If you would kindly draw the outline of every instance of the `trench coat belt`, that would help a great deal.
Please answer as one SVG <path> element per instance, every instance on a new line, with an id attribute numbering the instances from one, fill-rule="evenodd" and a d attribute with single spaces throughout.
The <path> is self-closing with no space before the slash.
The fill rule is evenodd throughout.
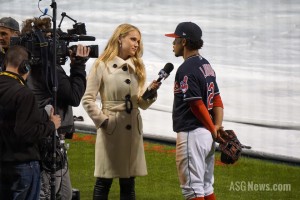
<path id="1" fill-rule="evenodd" d="M 102 101 L 102 109 L 106 109 L 110 111 L 114 111 L 116 112 L 121 111 L 125 111 L 126 109 L 126 105 L 124 100 L 120 101 Z M 133 102 L 132 103 L 132 109 L 136 109 L 138 108 L 138 104 Z"/>

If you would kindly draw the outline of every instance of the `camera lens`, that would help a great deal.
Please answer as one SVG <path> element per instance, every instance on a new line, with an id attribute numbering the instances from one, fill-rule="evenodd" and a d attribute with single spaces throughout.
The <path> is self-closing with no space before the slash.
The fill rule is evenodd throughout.
<path id="1" fill-rule="evenodd" d="M 90 52 L 88 56 L 88 57 L 93 58 L 98 58 L 98 45 L 89 45 L 91 46 L 86 46 L 90 48 Z M 73 45 L 68 48 L 71 50 L 73 51 L 71 52 L 76 52 L 77 50 L 77 45 Z M 69 53 L 68 55 L 70 56 Z"/>
<path id="2" fill-rule="evenodd" d="M 87 47 L 90 47 L 91 51 L 90 49 L 89 57 L 92 58 L 98 58 L 98 45 L 91 45 Z"/>

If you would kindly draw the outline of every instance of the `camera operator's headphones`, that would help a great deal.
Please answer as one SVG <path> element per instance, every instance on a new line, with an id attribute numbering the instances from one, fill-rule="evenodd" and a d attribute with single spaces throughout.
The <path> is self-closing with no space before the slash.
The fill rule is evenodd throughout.
<path id="1" fill-rule="evenodd" d="M 21 75 L 23 75 L 27 73 L 31 70 L 31 67 L 28 60 L 23 60 L 20 64 L 18 68 L 18 73 Z"/>
<path id="2" fill-rule="evenodd" d="M 27 59 L 24 59 L 20 64 L 18 68 L 18 73 L 21 75 L 27 74 L 31 69 L 31 65 L 30 64 L 29 59 L 31 59 L 31 52 L 27 49 L 25 48 L 26 51 L 28 55 Z"/>

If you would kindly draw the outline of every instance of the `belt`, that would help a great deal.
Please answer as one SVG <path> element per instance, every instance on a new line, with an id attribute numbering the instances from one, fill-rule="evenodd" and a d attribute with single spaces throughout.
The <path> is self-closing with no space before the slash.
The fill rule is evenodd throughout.
<path id="1" fill-rule="evenodd" d="M 129 95 L 128 94 L 125 98 L 125 102 L 124 100 L 118 101 L 102 101 L 102 109 L 107 109 L 107 110 L 116 112 L 121 111 L 126 111 L 127 113 L 131 113 L 132 109 L 136 109 L 138 108 L 138 104 L 131 101 L 131 99 Z"/>

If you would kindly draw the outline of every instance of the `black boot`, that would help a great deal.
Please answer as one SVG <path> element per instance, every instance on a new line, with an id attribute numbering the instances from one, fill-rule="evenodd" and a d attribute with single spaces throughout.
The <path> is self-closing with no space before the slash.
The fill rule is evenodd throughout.
<path id="1" fill-rule="evenodd" d="M 113 179 L 99 178 L 97 178 L 96 181 L 96 183 L 94 187 L 93 200 L 108 200 L 108 197 L 109 191 L 111 187 Z"/>
<path id="2" fill-rule="evenodd" d="M 120 200 L 134 200 L 136 199 L 135 194 L 135 178 L 133 177 L 129 178 L 121 178 L 119 179 L 120 191 Z"/>

